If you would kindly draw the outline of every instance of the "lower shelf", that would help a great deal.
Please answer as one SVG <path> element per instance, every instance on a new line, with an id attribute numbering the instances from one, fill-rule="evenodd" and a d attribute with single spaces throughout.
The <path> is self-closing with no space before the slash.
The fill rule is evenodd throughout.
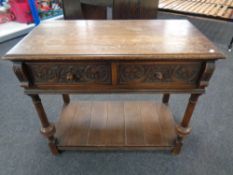
<path id="1" fill-rule="evenodd" d="M 174 147 L 174 143 L 176 138 L 175 125 L 171 112 L 167 106 L 150 101 L 79 101 L 81 102 L 71 103 L 64 108 L 56 125 L 56 137 L 58 140 L 58 148 L 61 149 L 93 149 L 112 149 L 129 149 L 133 148 L 140 149 L 140 148 L 147 149 L 169 148 Z"/>

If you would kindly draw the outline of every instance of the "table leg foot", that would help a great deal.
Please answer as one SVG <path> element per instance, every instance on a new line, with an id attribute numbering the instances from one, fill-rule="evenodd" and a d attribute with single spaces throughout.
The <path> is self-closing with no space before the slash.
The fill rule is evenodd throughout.
<path id="1" fill-rule="evenodd" d="M 182 146 L 183 146 L 182 139 L 182 138 L 179 139 L 178 137 L 177 140 L 175 142 L 175 147 L 171 150 L 173 151 L 171 151 L 173 155 L 177 155 L 180 154 Z"/>
<path id="2" fill-rule="evenodd" d="M 48 140 L 49 141 L 48 145 L 53 155 L 57 155 L 59 154 L 59 150 L 57 149 L 56 142 L 57 142 L 53 135 L 54 135 L 56 131 L 55 126 L 55 125 L 50 123 L 48 127 L 44 128 L 41 128 L 41 134 L 45 136 Z"/>
<path id="3" fill-rule="evenodd" d="M 52 154 L 55 155 L 61 154 L 60 153 L 60 152 L 57 147 L 56 144 L 56 139 L 54 139 L 53 137 L 48 139 L 50 140 L 48 144 L 48 145 Z"/>
<path id="4" fill-rule="evenodd" d="M 181 152 L 181 149 L 183 144 L 183 140 L 186 136 L 190 134 L 191 130 L 191 128 L 189 127 L 185 127 L 187 128 L 180 126 L 177 125 L 176 127 L 177 139 L 175 141 L 175 148 L 172 150 L 172 154 L 177 155 Z"/>

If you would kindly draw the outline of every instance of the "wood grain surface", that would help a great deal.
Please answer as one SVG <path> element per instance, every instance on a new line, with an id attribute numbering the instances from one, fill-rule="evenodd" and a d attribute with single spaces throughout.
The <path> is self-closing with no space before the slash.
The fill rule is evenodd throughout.
<path id="1" fill-rule="evenodd" d="M 94 60 L 98 59 L 107 60 L 133 60 L 137 59 L 142 60 L 148 59 L 152 60 L 165 59 L 180 59 L 184 60 L 195 59 L 218 59 L 224 57 L 211 42 L 194 27 L 191 23 L 186 20 L 121 20 L 105 21 L 100 20 L 96 21 L 92 20 L 62 21 L 44 22 L 36 28 L 9 52 L 7 54 L 4 58 L 11 60 Z"/>
<path id="2" fill-rule="evenodd" d="M 154 147 L 170 147 L 174 145 L 176 136 L 175 129 L 175 124 L 170 111 L 167 106 L 150 101 L 80 101 L 78 102 L 72 103 L 65 107 L 56 126 L 56 136 L 59 142 L 58 147 L 111 147 L 141 147 L 145 146 Z"/>

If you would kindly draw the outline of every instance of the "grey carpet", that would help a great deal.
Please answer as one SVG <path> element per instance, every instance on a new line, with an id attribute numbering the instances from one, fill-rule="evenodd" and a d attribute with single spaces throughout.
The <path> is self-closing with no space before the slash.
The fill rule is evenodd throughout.
<path id="1" fill-rule="evenodd" d="M 211 28 L 207 26 L 203 28 L 203 21 L 195 19 L 194 24 L 201 30 L 208 35 L 227 56 L 227 60 L 222 60 L 217 62 L 216 70 L 212 78 L 206 94 L 201 97 L 194 113 L 191 125 L 193 129 L 192 132 L 185 141 L 182 152 L 179 156 L 173 156 L 165 151 L 154 152 L 132 151 L 118 151 L 86 152 L 84 151 L 66 152 L 56 157 L 51 155 L 47 146 L 47 141 L 39 134 L 39 122 L 35 111 L 31 102 L 30 98 L 23 94 L 23 89 L 19 87 L 19 83 L 12 71 L 12 65 L 10 62 L 0 61 L 0 175 L 9 175 L 13 174 L 22 175 L 47 175 L 79 174 L 92 175 L 96 174 L 107 175 L 150 175 L 154 174 L 163 175 L 194 175 L 198 174 L 223 175 L 229 175 L 233 174 L 233 105 L 233 94 L 232 90 L 233 84 L 233 54 L 226 51 L 226 45 L 224 45 L 231 34 L 228 30 L 222 33 L 223 37 L 216 37 L 215 31 L 211 32 Z M 118 95 L 111 94 L 107 95 L 78 95 L 72 96 L 72 100 L 134 99 L 161 100 L 161 96 L 156 94 L 124 95 Z M 61 96 L 42 96 L 50 120 L 55 121 L 62 105 Z M 171 99 L 171 106 L 174 112 L 176 121 L 180 121 L 182 115 L 184 111 L 184 106 L 187 101 L 188 95 L 173 95 Z M 0 45 L 0 55 L 2 55 L 20 40 L 19 38 Z M 167 16 L 163 14 L 160 18 L 173 18 L 173 16 Z M 219 24 L 211 24 L 218 26 Z"/>

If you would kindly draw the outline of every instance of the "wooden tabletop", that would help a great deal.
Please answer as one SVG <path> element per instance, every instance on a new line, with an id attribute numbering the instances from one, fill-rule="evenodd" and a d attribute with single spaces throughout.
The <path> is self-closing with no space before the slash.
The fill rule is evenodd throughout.
<path id="1" fill-rule="evenodd" d="M 44 22 L 37 27 L 18 44 L 5 55 L 4 59 L 13 60 L 85 60 L 102 59 L 106 60 L 137 59 L 147 59 L 151 60 L 166 59 L 218 59 L 224 57 L 210 41 L 203 35 L 187 20 L 90 20 L 68 21 L 59 20 L 55 21 Z"/>

